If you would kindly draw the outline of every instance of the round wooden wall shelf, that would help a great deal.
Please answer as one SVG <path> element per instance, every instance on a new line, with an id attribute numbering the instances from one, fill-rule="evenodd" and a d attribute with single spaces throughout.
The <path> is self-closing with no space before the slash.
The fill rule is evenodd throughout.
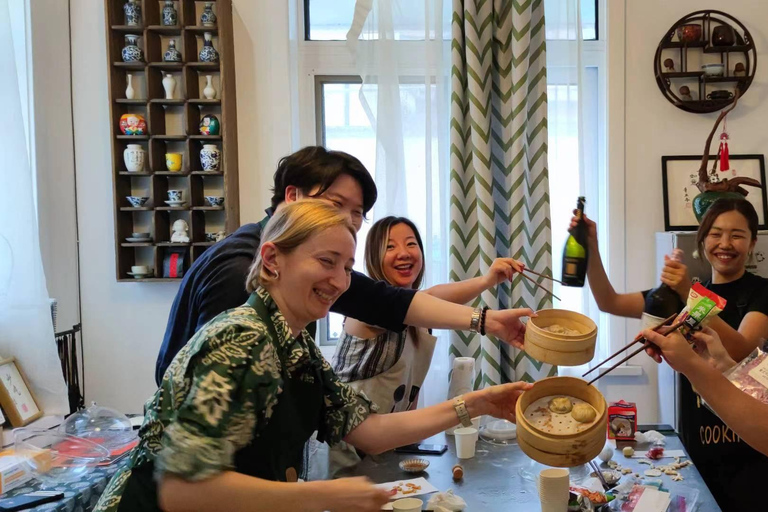
<path id="1" fill-rule="evenodd" d="M 735 18 L 723 12 L 714 10 L 700 10 L 687 15 L 676 22 L 666 33 L 659 44 L 654 59 L 654 71 L 657 83 L 662 93 L 675 106 L 685 111 L 695 113 L 709 113 L 718 111 L 731 104 L 736 90 L 743 96 L 753 81 L 757 63 L 756 51 L 753 39 L 746 27 Z"/>

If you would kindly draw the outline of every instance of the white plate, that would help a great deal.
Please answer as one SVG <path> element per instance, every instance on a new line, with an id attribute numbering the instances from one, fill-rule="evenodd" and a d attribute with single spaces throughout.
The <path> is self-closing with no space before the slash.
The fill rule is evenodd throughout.
<path id="1" fill-rule="evenodd" d="M 175 207 L 184 206 L 182 205 L 186 204 L 186 201 L 175 201 L 165 200 L 167 201 L 163 201 L 170 206 Z"/>
<path id="2" fill-rule="evenodd" d="M 126 241 L 133 243 L 152 242 L 152 238 L 150 237 L 144 238 L 140 238 L 128 237 L 127 236 Z"/>
<path id="3" fill-rule="evenodd" d="M 127 274 L 137 279 L 142 278 L 154 276 L 152 271 L 149 272 L 145 273 L 139 273 L 127 272 Z"/>

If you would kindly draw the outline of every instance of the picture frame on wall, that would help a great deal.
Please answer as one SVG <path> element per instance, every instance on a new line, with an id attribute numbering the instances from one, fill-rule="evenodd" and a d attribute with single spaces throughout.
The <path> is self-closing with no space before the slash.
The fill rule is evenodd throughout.
<path id="1" fill-rule="evenodd" d="M 26 378 L 14 358 L 0 360 L 0 403 L 13 428 L 22 427 L 41 417 L 44 413 L 39 407 L 30 389 Z"/>
<path id="2" fill-rule="evenodd" d="M 697 231 L 698 225 L 693 209 L 693 200 L 700 192 L 696 186 L 701 159 L 701 155 L 685 155 L 681 156 L 662 156 L 662 177 L 665 231 Z M 760 154 L 729 155 L 731 169 L 722 173 L 718 168 L 714 172 L 718 179 L 741 177 L 749 177 L 761 182 L 761 187 L 744 186 L 749 193 L 746 198 L 754 207 L 758 215 L 759 229 L 768 229 L 768 199 L 766 191 L 766 184 L 764 155 Z M 718 161 L 718 155 L 709 156 L 708 174 L 712 174 L 712 163 Z"/>

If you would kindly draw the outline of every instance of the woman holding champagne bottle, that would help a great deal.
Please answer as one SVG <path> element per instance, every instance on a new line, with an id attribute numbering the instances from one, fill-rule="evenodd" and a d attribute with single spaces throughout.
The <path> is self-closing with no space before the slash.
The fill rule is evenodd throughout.
<path id="1" fill-rule="evenodd" d="M 702 220 L 697 233 L 698 253 L 712 265 L 711 279 L 701 284 L 728 301 L 725 309 L 708 323 L 717 334 L 731 357 L 738 362 L 755 349 L 763 338 L 768 337 L 768 280 L 745 271 L 746 265 L 757 240 L 758 218 L 753 206 L 744 199 L 720 199 L 712 205 Z M 687 379 L 681 375 L 679 414 L 680 420 L 680 436 L 687 450 L 719 504 L 725 509 L 758 510 L 765 506 L 752 491 L 768 469 L 768 458 L 749 447 L 716 416 L 703 406 Z M 571 227 L 581 221 L 587 226 L 589 259 L 587 269 L 587 276 L 592 293 L 600 310 L 618 316 L 640 318 L 646 310 L 647 298 L 658 290 L 616 293 L 606 274 L 598 249 L 596 224 L 586 216 L 575 213 Z M 676 258 L 666 257 L 660 281 L 678 294 L 678 311 L 685 305 L 691 285 L 686 266 Z M 657 351 L 649 351 L 656 362 L 662 362 Z"/>

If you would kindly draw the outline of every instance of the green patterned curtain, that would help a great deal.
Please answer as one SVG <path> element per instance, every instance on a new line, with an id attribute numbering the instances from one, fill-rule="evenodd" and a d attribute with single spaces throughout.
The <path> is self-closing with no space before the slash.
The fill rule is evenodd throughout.
<path id="1" fill-rule="evenodd" d="M 520 260 L 530 268 L 546 274 L 551 273 L 551 249 L 547 159 L 547 114 L 544 4 L 543 0 L 453 0 L 452 32 L 451 169 L 451 242 L 450 252 L 451 280 L 460 280 L 487 273 L 494 258 L 508 255 Z M 556 368 L 532 359 L 526 354 L 491 337 L 455 332 L 451 340 L 451 357 L 466 356 L 476 358 L 476 387 L 519 380 L 533 381 L 556 373 Z M 514 282 L 483 293 L 482 301 L 492 308 L 529 307 L 535 310 L 551 306 L 551 299 L 527 280 L 516 275 Z"/>

